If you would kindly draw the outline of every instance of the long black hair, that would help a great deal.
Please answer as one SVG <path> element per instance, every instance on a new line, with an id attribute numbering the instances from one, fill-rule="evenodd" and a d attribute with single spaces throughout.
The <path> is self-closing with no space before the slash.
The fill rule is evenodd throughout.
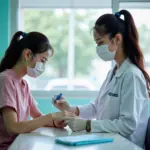
<path id="1" fill-rule="evenodd" d="M 105 14 L 99 17 L 95 23 L 94 29 L 99 33 L 108 34 L 111 40 L 117 33 L 121 33 L 123 37 L 124 54 L 128 57 L 131 62 L 132 63 L 138 67 L 142 72 L 146 80 L 148 92 L 150 97 L 150 78 L 148 74 L 145 70 L 144 63 L 144 59 L 142 51 L 139 45 L 139 37 L 138 32 L 133 19 L 132 15 L 126 10 L 121 10 L 114 15 L 114 14 Z M 121 15 L 125 16 L 124 17 L 124 19 L 120 19 Z M 104 28 L 101 28 L 102 27 Z"/>
<path id="2" fill-rule="evenodd" d="M 27 48 L 31 50 L 33 55 L 37 54 L 38 53 L 42 53 L 48 50 L 51 50 L 53 56 L 54 51 L 52 47 L 49 42 L 48 38 L 43 34 L 38 32 L 33 32 L 27 33 L 20 31 L 19 31 L 15 33 L 11 41 L 9 46 L 6 51 L 4 56 L 1 61 L 0 66 L 0 72 L 2 72 L 6 70 L 6 69 L 10 69 L 14 67 L 18 61 L 24 49 Z"/>

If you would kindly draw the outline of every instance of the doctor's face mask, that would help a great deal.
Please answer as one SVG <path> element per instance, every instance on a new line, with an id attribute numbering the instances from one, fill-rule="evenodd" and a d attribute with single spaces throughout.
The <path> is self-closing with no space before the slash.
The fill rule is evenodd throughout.
<path id="1" fill-rule="evenodd" d="M 100 36 L 95 29 L 93 33 L 94 39 L 97 45 L 96 50 L 97 54 L 102 60 L 107 61 L 112 61 L 115 57 L 116 53 L 118 49 L 118 45 L 117 45 L 115 37 L 111 39 L 110 40 L 109 35 Z"/>

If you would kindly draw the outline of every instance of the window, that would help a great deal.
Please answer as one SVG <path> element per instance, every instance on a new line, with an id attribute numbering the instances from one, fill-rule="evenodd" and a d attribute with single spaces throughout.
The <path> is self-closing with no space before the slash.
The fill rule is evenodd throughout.
<path id="1" fill-rule="evenodd" d="M 32 91 L 33 95 L 39 104 L 40 109 L 43 113 L 47 113 L 57 111 L 55 107 L 52 106 L 51 102 L 51 98 L 54 94 L 58 94 L 58 92 L 63 91 L 63 93 L 70 105 L 83 105 L 89 103 L 90 100 L 95 99 L 98 91 L 93 91 L 99 89 L 105 78 L 108 71 L 111 67 L 111 63 L 106 63 L 98 58 L 96 54 L 96 46 L 93 40 L 91 29 L 93 27 L 94 23 L 99 16 L 105 13 L 111 13 L 113 8 L 113 12 L 118 11 L 118 2 L 120 5 L 120 9 L 124 8 L 129 10 L 132 14 L 134 18 L 139 31 L 140 37 L 140 44 L 144 51 L 147 69 L 150 70 L 149 47 L 150 26 L 149 21 L 150 7 L 150 3 L 145 3 L 141 0 L 142 3 L 139 3 L 140 0 L 134 0 L 134 4 L 128 0 L 123 0 L 125 3 L 119 1 L 113 0 L 102 0 L 104 1 L 96 0 L 67 0 L 63 1 L 57 0 L 20 0 L 19 21 L 19 29 L 28 32 L 35 30 L 43 33 L 47 35 L 51 43 L 54 48 L 55 52 L 54 56 L 49 60 L 45 73 L 36 79 L 33 79 L 27 76 L 26 78 Z M 72 91 L 66 91 L 68 90 L 74 90 Z M 51 91 L 53 92 L 46 92 Z"/>
<path id="2" fill-rule="evenodd" d="M 111 63 L 106 63 L 99 58 L 96 53 L 96 45 L 93 39 L 92 31 L 92 27 L 93 27 L 96 20 L 99 16 L 105 13 L 111 13 L 111 9 L 68 9 L 65 8 L 61 9 L 22 9 L 21 11 L 22 17 L 20 17 L 22 21 L 20 24 L 20 28 L 27 32 L 34 31 L 38 31 L 44 33 L 49 39 L 55 51 L 54 55 L 49 61 L 46 67 L 46 70 L 43 75 L 42 75 L 36 79 L 33 79 L 27 76 L 25 77 L 28 82 L 31 89 L 34 90 L 46 90 L 46 91 L 63 89 L 61 90 L 90 90 L 88 91 L 98 90 L 102 84 L 108 72 L 111 67 Z"/>

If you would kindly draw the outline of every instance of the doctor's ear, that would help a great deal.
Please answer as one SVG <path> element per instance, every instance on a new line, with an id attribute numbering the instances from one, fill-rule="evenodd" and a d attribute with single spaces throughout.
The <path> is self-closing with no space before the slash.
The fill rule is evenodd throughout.
<path id="1" fill-rule="evenodd" d="M 117 33 L 113 39 L 112 38 L 112 43 L 118 45 L 120 45 L 122 42 L 123 38 L 121 34 L 119 32 L 118 35 Z"/>

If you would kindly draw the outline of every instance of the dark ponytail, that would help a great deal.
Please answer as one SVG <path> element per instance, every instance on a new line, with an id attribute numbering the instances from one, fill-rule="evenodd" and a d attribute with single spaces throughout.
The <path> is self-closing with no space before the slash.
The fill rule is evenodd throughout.
<path id="1" fill-rule="evenodd" d="M 16 33 L 15 34 L 12 39 L 8 48 L 7 49 L 3 58 L 1 61 L 0 66 L 0 72 L 3 72 L 4 70 L 12 68 L 17 62 L 22 52 L 23 51 L 20 51 L 17 49 L 16 48 L 17 43 L 19 42 L 20 38 L 23 33 L 23 32 L 20 31 Z"/>
<path id="2" fill-rule="evenodd" d="M 4 56 L 1 61 L 0 66 L 0 72 L 2 72 L 6 70 L 6 69 L 10 69 L 14 67 L 20 58 L 22 53 L 25 48 L 27 48 L 31 50 L 34 56 L 37 53 L 41 53 L 46 51 L 48 50 L 52 50 L 52 55 L 53 53 L 53 48 L 51 46 L 47 37 L 41 33 L 37 32 L 31 32 L 27 34 L 25 32 L 19 31 L 15 33 L 11 41 L 9 46 L 6 51 Z"/>
<path id="3" fill-rule="evenodd" d="M 121 10 L 119 13 L 124 16 L 124 20 L 126 29 L 126 34 L 124 36 L 124 47 L 125 51 L 124 51 L 126 55 L 130 60 L 130 61 L 138 67 L 142 72 L 146 80 L 148 92 L 149 92 L 149 97 L 150 95 L 150 78 L 148 74 L 145 70 L 144 63 L 144 57 L 141 49 L 139 45 L 139 37 L 138 32 L 136 27 L 132 16 L 129 12 L 125 10 Z"/>
<path id="4" fill-rule="evenodd" d="M 114 14 L 106 14 L 99 17 L 95 24 L 95 25 L 94 29 L 98 32 L 101 33 L 100 26 L 104 25 L 105 27 L 105 34 L 109 34 L 111 39 L 112 38 L 118 33 L 121 33 L 123 37 L 123 41 L 124 51 L 125 54 L 133 64 L 137 66 L 142 72 L 146 80 L 148 92 L 150 97 L 150 78 L 148 74 L 145 70 L 144 63 L 144 57 L 141 49 L 139 45 L 139 37 L 138 32 L 133 19 L 132 15 L 126 10 L 122 10 Z M 124 17 L 124 19 L 119 18 L 122 14 Z"/>

